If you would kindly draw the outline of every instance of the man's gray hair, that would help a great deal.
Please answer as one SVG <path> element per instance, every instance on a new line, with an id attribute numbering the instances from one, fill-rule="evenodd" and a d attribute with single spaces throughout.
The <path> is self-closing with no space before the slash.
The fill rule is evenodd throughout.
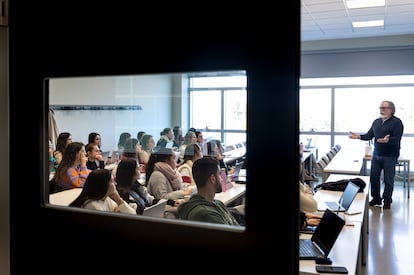
<path id="1" fill-rule="evenodd" d="M 395 113 L 395 106 L 393 102 L 391 101 L 384 101 L 387 102 L 389 106 L 391 109 L 392 115 L 396 114 Z"/>

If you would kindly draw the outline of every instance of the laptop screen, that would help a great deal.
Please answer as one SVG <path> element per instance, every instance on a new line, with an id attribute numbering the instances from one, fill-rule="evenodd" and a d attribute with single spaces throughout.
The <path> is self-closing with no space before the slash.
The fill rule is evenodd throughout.
<path id="1" fill-rule="evenodd" d="M 355 197 L 359 190 L 359 186 L 358 186 L 350 181 L 349 181 L 341 197 L 340 202 L 341 207 L 345 210 L 343 211 L 347 211 L 351 205 Z"/>
<path id="2" fill-rule="evenodd" d="M 338 236 L 342 229 L 345 224 L 345 221 L 335 213 L 328 209 L 326 209 L 321 219 L 319 224 L 316 228 L 311 238 L 311 240 L 317 244 L 321 249 L 326 257 L 331 250 Z"/>

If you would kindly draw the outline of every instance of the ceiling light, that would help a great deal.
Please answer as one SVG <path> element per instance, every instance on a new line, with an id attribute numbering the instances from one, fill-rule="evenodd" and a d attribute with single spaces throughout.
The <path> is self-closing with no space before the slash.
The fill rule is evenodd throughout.
<path id="1" fill-rule="evenodd" d="M 346 0 L 346 5 L 348 9 L 362 8 L 377 7 L 385 6 L 385 0 Z"/>
<path id="2" fill-rule="evenodd" d="M 384 26 L 384 20 L 373 20 L 371 21 L 366 21 L 352 22 L 352 26 L 355 28 L 371 27 L 375 27 Z"/>

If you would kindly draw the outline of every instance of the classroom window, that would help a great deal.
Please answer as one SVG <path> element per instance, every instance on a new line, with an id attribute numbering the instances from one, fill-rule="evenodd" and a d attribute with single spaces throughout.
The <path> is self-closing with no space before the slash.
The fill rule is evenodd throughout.
<path id="1" fill-rule="evenodd" d="M 333 146 L 338 143 L 342 146 L 356 146 L 363 145 L 363 143 L 357 144 L 348 138 L 349 131 L 364 133 L 368 130 L 372 122 L 379 114 L 378 106 L 382 100 L 391 100 L 396 106 L 396 115 L 404 122 L 404 134 L 402 140 L 401 150 L 403 151 L 414 146 L 414 107 L 408 99 L 414 91 L 414 76 L 407 76 L 355 77 L 300 79 L 300 105 L 299 109 L 300 115 L 300 141 L 304 143 L 311 137 L 317 139 L 317 146 L 320 152 L 327 152 Z"/>
<path id="2" fill-rule="evenodd" d="M 189 75 L 190 112 L 190 125 L 195 128 L 202 130 L 206 138 L 213 138 L 221 140 L 224 144 L 233 144 L 246 141 L 247 119 L 247 78 L 244 72 L 237 71 L 235 72 L 226 72 L 220 75 L 211 75 L 207 74 L 199 75 Z"/>

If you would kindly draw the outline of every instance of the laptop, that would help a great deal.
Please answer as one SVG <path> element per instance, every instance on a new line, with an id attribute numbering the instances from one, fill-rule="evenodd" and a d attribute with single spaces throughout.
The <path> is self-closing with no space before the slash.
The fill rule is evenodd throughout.
<path id="1" fill-rule="evenodd" d="M 324 206 L 330 210 L 332 211 L 341 212 L 347 212 L 355 198 L 360 188 L 355 184 L 351 181 L 349 181 L 339 200 L 337 201 L 326 201 L 322 203 L 322 206 Z M 319 209 L 318 210 L 322 211 L 325 209 Z"/>
<path id="2" fill-rule="evenodd" d="M 232 181 L 238 183 L 246 183 L 246 177 L 240 175 L 244 162 L 238 162 L 235 167 L 232 176 Z"/>
<path id="3" fill-rule="evenodd" d="M 299 239 L 299 260 L 313 260 L 318 258 L 323 259 L 328 259 L 328 256 L 340 233 L 342 229 L 345 224 L 345 221 L 335 213 L 328 209 L 326 209 L 321 219 L 319 224 L 316 228 L 310 239 Z"/>
<path id="4" fill-rule="evenodd" d="M 307 143 L 304 147 L 304 152 L 310 152 L 312 147 L 311 148 L 313 138 L 309 138 L 307 139 L 308 141 Z"/>
<path id="5" fill-rule="evenodd" d="M 142 215 L 144 216 L 160 218 L 164 218 L 165 206 L 166 208 L 167 200 L 165 199 L 161 199 L 158 203 L 145 208 Z"/>

